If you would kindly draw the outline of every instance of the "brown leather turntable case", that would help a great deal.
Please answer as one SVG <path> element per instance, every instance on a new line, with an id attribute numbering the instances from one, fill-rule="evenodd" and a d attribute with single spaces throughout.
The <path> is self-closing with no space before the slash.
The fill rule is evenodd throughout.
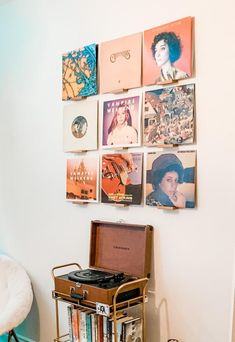
<path id="1" fill-rule="evenodd" d="M 138 225 L 123 223 L 119 223 L 99 221 L 91 221 L 90 251 L 90 257 L 89 268 L 113 273 L 120 272 L 126 277 L 124 281 L 125 285 L 124 289 L 120 291 L 117 300 L 118 302 L 142 295 L 143 288 L 145 284 L 144 282 L 134 283 L 131 281 L 135 279 L 150 278 L 150 273 L 151 246 L 153 227 L 148 225 Z M 69 280 L 67 274 L 54 277 L 55 285 L 55 294 L 66 299 L 77 299 L 82 303 L 88 305 L 97 302 L 112 305 L 115 293 L 120 284 L 117 282 L 102 285 L 81 283 Z"/>

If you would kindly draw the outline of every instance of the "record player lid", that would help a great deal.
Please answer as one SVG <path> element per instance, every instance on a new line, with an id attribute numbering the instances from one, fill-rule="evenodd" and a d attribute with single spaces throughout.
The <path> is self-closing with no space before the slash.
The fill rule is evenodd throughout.
<path id="1" fill-rule="evenodd" d="M 151 244 L 153 227 L 148 225 L 138 225 L 123 223 L 119 223 L 99 221 L 91 221 L 91 228 L 90 251 L 90 267 L 109 271 L 122 272 L 126 274 L 138 277 L 150 277 L 150 272 Z"/>

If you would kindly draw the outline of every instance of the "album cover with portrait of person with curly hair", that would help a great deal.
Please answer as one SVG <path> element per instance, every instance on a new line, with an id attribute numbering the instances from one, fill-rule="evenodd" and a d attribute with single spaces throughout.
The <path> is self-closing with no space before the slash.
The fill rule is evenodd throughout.
<path id="1" fill-rule="evenodd" d="M 144 31 L 143 54 L 143 85 L 161 84 L 173 82 L 182 79 L 188 78 L 192 76 L 192 35 L 193 17 L 187 17 L 182 19 L 163 25 Z"/>

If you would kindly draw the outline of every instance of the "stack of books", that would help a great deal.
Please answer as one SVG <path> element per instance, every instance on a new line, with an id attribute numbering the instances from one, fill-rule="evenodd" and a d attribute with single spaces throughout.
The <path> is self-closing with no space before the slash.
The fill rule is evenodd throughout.
<path id="1" fill-rule="evenodd" d="M 114 322 L 113 318 L 108 317 L 96 314 L 93 310 L 85 309 L 78 308 L 72 305 L 67 306 L 68 313 L 69 335 L 70 342 L 115 342 L 115 331 Z M 143 321 L 141 317 L 134 317 L 127 312 L 123 313 L 118 312 L 116 322 L 116 342 L 142 342 L 143 340 L 142 333 L 143 335 Z"/>

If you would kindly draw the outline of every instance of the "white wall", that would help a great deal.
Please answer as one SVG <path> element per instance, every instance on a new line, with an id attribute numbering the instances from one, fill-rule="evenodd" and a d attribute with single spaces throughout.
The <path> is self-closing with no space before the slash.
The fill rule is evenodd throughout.
<path id="1" fill-rule="evenodd" d="M 151 289 L 157 293 L 150 293 L 148 313 L 148 342 L 164 342 L 171 337 L 179 338 L 181 342 L 230 342 L 232 326 L 234 225 L 234 135 L 235 116 L 233 108 L 234 93 L 233 86 L 235 49 L 234 44 L 234 14 L 235 6 L 233 0 L 224 0 L 219 6 L 213 1 L 193 1 L 183 0 L 162 2 L 158 0 L 130 1 L 93 0 L 88 2 L 71 0 L 15 0 L 7 2 L 0 7 L 0 40 L 1 44 L 0 63 L 0 155 L 1 159 L 0 178 L 0 250 L 14 257 L 24 265 L 32 279 L 35 295 L 34 309 L 20 332 L 36 341 L 50 342 L 55 335 L 54 303 L 51 298 L 52 282 L 50 271 L 53 266 L 77 260 L 84 266 L 88 265 L 90 219 L 112 220 L 123 219 L 130 223 L 151 224 L 155 227 L 153 266 Z M 198 167 L 198 209 L 167 212 L 147 207 L 116 208 L 104 204 L 77 206 L 65 202 L 65 164 L 66 156 L 62 151 L 61 53 L 95 42 L 100 42 L 143 30 L 190 15 L 195 17 L 196 67 L 197 144 L 192 147 L 197 149 Z"/>

